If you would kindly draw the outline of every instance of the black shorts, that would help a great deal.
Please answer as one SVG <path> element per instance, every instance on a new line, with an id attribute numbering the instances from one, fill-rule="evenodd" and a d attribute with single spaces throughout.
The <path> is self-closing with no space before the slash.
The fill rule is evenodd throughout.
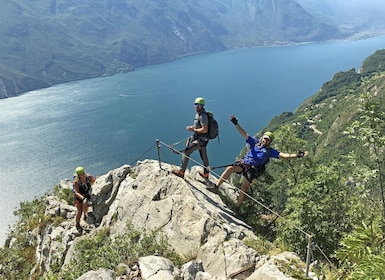
<path id="1" fill-rule="evenodd" d="M 243 163 L 242 161 L 237 161 L 232 165 L 237 166 L 238 166 L 242 168 L 242 171 L 236 173 L 238 174 L 242 174 L 248 181 L 250 183 L 255 179 L 258 177 L 258 172 L 254 165 L 248 164 Z"/>

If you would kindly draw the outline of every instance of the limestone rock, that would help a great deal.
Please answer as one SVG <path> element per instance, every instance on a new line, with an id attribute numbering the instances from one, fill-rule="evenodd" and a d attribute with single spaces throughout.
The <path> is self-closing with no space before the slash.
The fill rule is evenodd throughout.
<path id="1" fill-rule="evenodd" d="M 97 178 L 97 179 L 93 186 L 92 185 L 91 199 L 93 206 L 93 216 L 95 217 L 96 223 L 99 223 L 109 210 L 110 205 L 113 203 L 117 196 L 120 186 L 121 182 L 125 179 L 131 168 L 129 165 L 125 165 L 117 169 L 111 171 L 107 174 Z"/>
<path id="2" fill-rule="evenodd" d="M 182 179 L 171 174 L 172 167 L 166 164 L 162 164 L 162 170 L 157 161 L 146 161 L 138 164 L 133 170 L 134 176 L 128 176 L 121 184 L 118 197 L 111 205 L 108 213 L 102 220 L 101 226 L 111 226 L 111 234 L 122 234 L 128 221 L 132 222 L 137 229 L 149 231 L 159 229 L 177 253 L 184 256 L 195 256 L 202 260 L 205 271 L 211 274 L 225 278 L 238 272 L 253 267 L 255 263 L 255 257 L 258 253 L 242 244 L 240 240 L 246 237 L 257 238 L 247 225 L 233 216 L 231 211 L 222 201 L 219 196 L 208 191 L 205 185 L 197 180 L 199 177 L 197 168 L 193 168 L 186 178 Z M 237 249 L 232 249 L 233 245 Z"/>
<path id="3" fill-rule="evenodd" d="M 81 277 L 77 278 L 77 280 L 96 280 L 94 279 L 103 280 L 115 280 L 114 276 L 114 272 L 110 270 L 101 268 L 96 271 L 90 271 L 82 275 Z"/>
<path id="4" fill-rule="evenodd" d="M 182 266 L 180 274 L 183 280 L 184 279 L 190 279 L 192 276 L 192 279 L 195 279 L 199 272 L 204 272 L 203 265 L 201 260 L 194 260 L 196 261 L 191 261 L 187 263 Z"/>
<path id="5" fill-rule="evenodd" d="M 285 252 L 278 255 L 261 261 L 262 266 L 257 269 L 247 280 L 257 280 L 261 279 L 268 280 L 289 280 L 294 279 L 287 276 L 278 268 L 284 266 L 282 265 L 290 266 L 294 263 L 300 263 L 301 261 L 299 257 L 293 253 Z"/>
<path id="6" fill-rule="evenodd" d="M 284 280 L 292 279 L 279 270 L 280 265 L 287 260 L 301 262 L 299 258 L 289 254 L 284 254 L 274 257 L 261 256 L 255 249 L 249 247 L 243 242 L 247 239 L 258 239 L 249 226 L 235 217 L 233 213 L 218 195 L 209 191 L 199 175 L 200 167 L 194 166 L 186 174 L 184 180 L 170 173 L 174 166 L 153 160 L 144 160 L 133 167 L 125 165 L 97 178 L 92 188 L 90 218 L 82 222 L 86 230 L 83 235 L 93 236 L 102 228 L 109 226 L 111 237 L 124 234 L 127 223 L 131 223 L 136 230 L 149 232 L 156 231 L 160 235 L 155 238 L 165 237 L 174 251 L 180 255 L 192 260 L 178 269 L 171 261 L 158 256 L 139 257 L 138 266 L 127 268 L 127 275 L 132 275 L 130 279 L 193 279 L 197 280 L 232 279 L 261 279 Z M 36 255 L 38 266 L 33 271 L 50 271 L 52 267 L 68 264 L 74 256 L 74 246 L 82 238 L 75 228 L 74 218 L 76 211 L 75 207 L 51 195 L 47 198 L 46 215 L 54 219 L 59 216 L 62 221 L 58 224 L 49 223 L 38 231 L 32 231 L 30 241 L 37 245 Z M 78 279 L 114 279 L 113 272 L 107 270 L 89 271 Z M 220 189 L 221 194 L 236 200 L 236 190 L 225 182 Z M 72 188 L 72 181 L 64 180 L 59 183 L 59 188 Z"/>
<path id="7" fill-rule="evenodd" d="M 174 280 L 174 272 L 175 268 L 171 261 L 162 257 L 152 256 L 145 257 L 139 258 L 139 266 L 141 271 L 141 275 L 143 279 L 152 280 Z"/>

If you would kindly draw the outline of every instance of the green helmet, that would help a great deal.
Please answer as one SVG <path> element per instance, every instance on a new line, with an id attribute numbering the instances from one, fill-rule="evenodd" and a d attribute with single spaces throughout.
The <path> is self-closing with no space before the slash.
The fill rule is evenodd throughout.
<path id="1" fill-rule="evenodd" d="M 269 132 L 265 132 L 263 135 L 263 137 L 266 137 L 270 139 L 270 141 L 273 141 L 274 139 L 274 134 L 272 132 L 268 131 Z"/>
<path id="2" fill-rule="evenodd" d="M 82 167 L 78 167 L 75 169 L 75 173 L 78 175 L 84 173 L 84 168 Z"/>
<path id="3" fill-rule="evenodd" d="M 195 99 L 195 104 L 198 104 L 205 105 L 205 100 L 203 99 L 205 98 L 199 97 Z"/>

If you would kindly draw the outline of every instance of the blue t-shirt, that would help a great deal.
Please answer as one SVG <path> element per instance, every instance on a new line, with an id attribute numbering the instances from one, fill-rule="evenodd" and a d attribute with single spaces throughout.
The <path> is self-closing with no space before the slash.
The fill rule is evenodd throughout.
<path id="1" fill-rule="evenodd" d="M 246 156 L 244 157 L 243 161 L 247 164 L 251 164 L 257 167 L 263 163 L 264 162 L 264 158 L 266 157 L 265 162 L 266 162 L 271 158 L 279 158 L 279 151 L 272 148 L 268 148 L 261 146 L 263 145 L 257 145 L 259 144 L 259 140 L 253 137 L 249 136 L 246 140 L 246 142 L 250 145 L 250 149 Z"/>

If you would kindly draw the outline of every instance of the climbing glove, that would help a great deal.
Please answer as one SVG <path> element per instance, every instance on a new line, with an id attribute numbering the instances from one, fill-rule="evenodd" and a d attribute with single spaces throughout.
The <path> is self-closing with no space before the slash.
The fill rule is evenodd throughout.
<path id="1" fill-rule="evenodd" d="M 236 117 L 234 116 L 230 119 L 233 124 L 236 125 L 238 124 L 238 121 Z"/>
<path id="2" fill-rule="evenodd" d="M 297 154 L 297 158 L 300 158 L 304 156 L 305 152 L 300 150 L 299 151 Z"/>

